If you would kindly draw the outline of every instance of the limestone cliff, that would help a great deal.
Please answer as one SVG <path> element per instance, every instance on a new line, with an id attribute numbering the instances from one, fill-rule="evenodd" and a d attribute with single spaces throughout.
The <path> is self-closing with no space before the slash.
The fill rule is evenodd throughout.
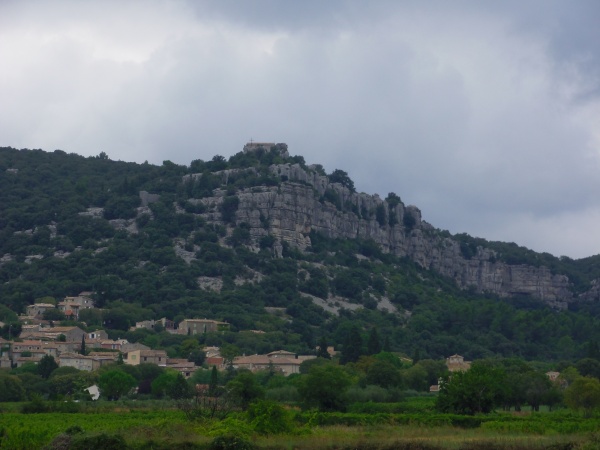
<path id="1" fill-rule="evenodd" d="M 267 234 L 302 250 L 310 246 L 310 232 L 314 231 L 332 238 L 354 238 L 373 239 L 385 251 L 401 257 L 407 256 L 424 268 L 431 269 L 452 278 L 463 288 L 472 288 L 479 292 L 490 292 L 501 296 L 526 295 L 536 298 L 557 308 L 565 308 L 573 298 L 567 276 L 552 274 L 549 269 L 522 265 L 510 265 L 498 261 L 493 250 L 479 247 L 476 254 L 469 259 L 464 257 L 457 241 L 444 235 L 422 219 L 420 210 L 414 206 L 406 206 L 400 201 L 386 201 L 378 196 L 355 192 L 339 183 L 330 183 L 328 177 L 320 174 L 314 167 L 303 167 L 298 164 L 279 164 L 270 166 L 269 171 L 282 182 L 277 186 L 262 186 L 239 190 L 236 195 L 240 201 L 234 218 L 237 224 L 245 222 L 249 224 L 252 238 L 256 241 Z M 205 218 L 212 222 L 221 222 L 220 206 L 227 193 L 224 189 L 216 189 L 212 197 L 194 200 L 206 206 Z M 221 175 L 225 185 L 232 171 L 224 171 Z M 189 182 L 195 179 L 195 175 L 188 175 L 185 180 Z"/>

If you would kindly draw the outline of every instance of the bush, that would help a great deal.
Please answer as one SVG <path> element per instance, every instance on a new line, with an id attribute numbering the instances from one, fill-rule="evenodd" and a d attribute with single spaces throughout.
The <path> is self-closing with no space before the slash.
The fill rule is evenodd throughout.
<path id="1" fill-rule="evenodd" d="M 104 433 L 91 436 L 85 436 L 73 438 L 68 450 L 122 450 L 127 449 L 127 445 L 122 435 L 111 435 Z"/>
<path id="2" fill-rule="evenodd" d="M 40 396 L 33 396 L 32 400 L 22 406 L 21 411 L 24 414 L 32 414 L 53 412 L 66 413 L 77 413 L 81 411 L 81 404 L 70 401 L 60 402 L 44 402 Z"/>
<path id="3" fill-rule="evenodd" d="M 369 385 L 364 388 L 360 388 L 359 386 L 354 386 L 348 389 L 347 394 L 347 399 L 349 403 L 364 402 L 370 402 L 381 403 L 389 401 L 389 394 L 388 390 L 382 387 L 371 385 Z"/>
<path id="4" fill-rule="evenodd" d="M 239 204 L 239 198 L 236 196 L 228 196 L 223 199 L 223 203 L 221 204 L 220 208 L 222 219 L 225 223 L 231 223 L 235 221 L 235 217 Z"/>
<path id="5" fill-rule="evenodd" d="M 266 399 L 279 402 L 296 402 L 300 400 L 298 389 L 294 386 L 281 386 L 266 390 Z"/>
<path id="6" fill-rule="evenodd" d="M 33 395 L 31 401 L 23 405 L 21 409 L 21 413 L 26 414 L 45 413 L 50 411 L 50 407 L 43 401 L 41 397 L 37 395 Z"/>
<path id="7" fill-rule="evenodd" d="M 265 435 L 289 433 L 293 428 L 293 424 L 291 418 L 290 413 L 279 404 L 271 401 L 260 401 L 250 405 L 247 414 L 250 422 L 255 432 Z"/>
<path id="8" fill-rule="evenodd" d="M 209 449 L 212 450 L 252 450 L 256 448 L 256 446 L 246 439 L 239 436 L 233 435 L 223 435 L 215 438 L 210 444 Z"/>

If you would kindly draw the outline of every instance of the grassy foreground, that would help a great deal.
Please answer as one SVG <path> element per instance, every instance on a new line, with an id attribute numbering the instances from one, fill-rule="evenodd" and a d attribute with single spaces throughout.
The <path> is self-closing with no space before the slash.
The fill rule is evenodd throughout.
<path id="1" fill-rule="evenodd" d="M 598 419 L 585 419 L 560 413 L 540 414 L 533 416 L 513 418 L 508 415 L 499 415 L 496 420 L 487 420 L 472 428 L 466 428 L 444 424 L 443 420 L 427 424 L 417 419 L 406 420 L 404 415 L 381 415 L 381 423 L 357 424 L 356 416 L 348 415 L 348 420 L 343 420 L 343 416 L 322 417 L 318 420 L 306 420 L 306 415 L 296 417 L 294 429 L 284 434 L 262 435 L 255 432 L 242 414 L 232 416 L 223 421 L 201 422 L 188 421 L 182 413 L 176 410 L 142 410 L 118 408 L 110 412 L 93 412 L 24 414 L 13 412 L 0 413 L 0 449 L 29 450 L 46 448 L 55 450 L 80 449 L 249 449 L 359 449 L 378 450 L 406 449 L 415 450 L 455 449 L 475 450 L 482 449 L 548 449 L 561 450 L 573 449 L 588 450 L 600 448 L 600 433 L 596 432 Z M 324 419 L 330 422 L 339 421 L 353 424 L 322 425 Z M 563 428 L 570 421 L 579 425 Z M 561 424 L 562 429 L 552 423 Z"/>

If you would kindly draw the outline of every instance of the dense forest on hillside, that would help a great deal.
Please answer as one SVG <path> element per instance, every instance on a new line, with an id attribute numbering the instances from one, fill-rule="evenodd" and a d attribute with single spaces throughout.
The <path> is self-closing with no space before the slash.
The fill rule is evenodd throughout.
<path id="1" fill-rule="evenodd" d="M 126 331 L 137 321 L 166 317 L 177 321 L 187 317 L 205 317 L 232 323 L 232 332 L 206 337 L 211 345 L 234 344 L 244 353 L 263 353 L 281 348 L 310 354 L 321 339 L 341 349 L 355 327 L 359 328 L 362 347 L 366 353 L 369 334 L 375 329 L 388 349 L 419 358 L 441 358 L 458 352 L 469 359 L 500 356 L 542 360 L 573 360 L 583 357 L 600 337 L 600 309 L 597 303 L 574 303 L 569 311 L 556 311 L 530 298 L 503 299 L 458 289 L 454 282 L 423 269 L 408 260 L 383 253 L 372 241 L 328 239 L 313 232 L 310 247 L 304 253 L 284 243 L 281 257 L 276 256 L 272 235 L 252 243 L 246 223 L 235 223 L 236 193 L 259 185 L 276 186 L 283 181 L 269 173 L 270 164 L 292 162 L 306 166 L 303 158 L 283 156 L 276 148 L 260 152 L 235 154 L 230 159 L 218 155 L 207 161 L 193 160 L 188 168 L 165 160 L 161 166 L 113 161 L 105 154 L 87 158 L 59 151 L 0 149 L 0 321 L 9 323 L 30 304 L 47 297 L 58 299 L 84 291 L 94 291 L 97 305 L 105 311 L 83 314 L 86 325 L 103 325 L 128 339 L 168 347 L 172 338 L 155 331 Z M 592 280 L 600 277 L 600 256 L 577 260 L 532 252 L 515 244 L 490 242 L 463 234 L 455 236 L 466 258 L 479 245 L 493 248 L 506 262 L 542 265 L 569 276 L 576 292 L 588 288 Z M 201 203 L 189 201 L 211 195 L 218 188 L 224 189 L 221 225 L 205 220 Z M 312 298 L 324 299 L 331 295 L 359 309 L 341 308 L 336 315 L 323 309 Z M 234 173 L 225 187 L 215 172 L 231 169 L 250 169 Z M 354 189 L 353 181 L 340 169 L 328 175 Z M 161 196 L 143 209 L 140 191 Z M 395 309 L 386 311 L 378 309 L 381 299 L 388 299 Z M 209 288 L 201 280 L 218 281 L 218 289 Z M 187 174 L 203 174 L 191 182 L 182 181 Z M 137 232 L 128 231 L 129 221 L 134 221 Z M 319 165 L 309 168 L 326 174 Z M 259 329 L 263 334 L 242 332 Z"/>

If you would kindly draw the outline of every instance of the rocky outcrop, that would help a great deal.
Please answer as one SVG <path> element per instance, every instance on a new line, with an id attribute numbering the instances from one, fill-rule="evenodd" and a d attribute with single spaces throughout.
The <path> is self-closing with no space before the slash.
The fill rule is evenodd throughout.
<path id="1" fill-rule="evenodd" d="M 510 265 L 498 261 L 492 250 L 479 247 L 476 255 L 468 259 L 463 256 L 458 242 L 442 235 L 434 227 L 422 220 L 420 210 L 414 206 L 405 206 L 401 201 L 389 202 L 376 195 L 357 193 L 338 183 L 330 183 L 327 177 L 310 168 L 305 168 L 297 164 L 272 165 L 269 170 L 282 181 L 279 186 L 249 188 L 237 192 L 239 203 L 235 218 L 237 224 L 244 222 L 250 225 L 251 235 L 255 242 L 268 234 L 303 251 L 311 245 L 310 234 L 313 230 L 331 238 L 355 238 L 372 239 L 385 251 L 401 257 L 408 257 L 424 268 L 431 269 L 455 280 L 459 286 L 502 296 L 526 295 L 540 300 L 560 309 L 565 308 L 573 298 L 567 276 L 553 274 L 548 268 L 523 265 Z M 221 222 L 220 206 L 226 194 L 225 189 L 216 189 L 212 197 L 195 200 L 204 204 L 206 208 L 204 216 L 208 221 Z M 228 173 L 220 175 L 226 184 Z M 188 182 L 196 177 L 187 175 Z"/>
<path id="2" fill-rule="evenodd" d="M 578 296 L 578 300 L 585 301 L 596 301 L 594 302 L 600 301 L 600 279 L 596 279 L 591 282 L 591 286 L 589 290 L 583 293 Z"/>

